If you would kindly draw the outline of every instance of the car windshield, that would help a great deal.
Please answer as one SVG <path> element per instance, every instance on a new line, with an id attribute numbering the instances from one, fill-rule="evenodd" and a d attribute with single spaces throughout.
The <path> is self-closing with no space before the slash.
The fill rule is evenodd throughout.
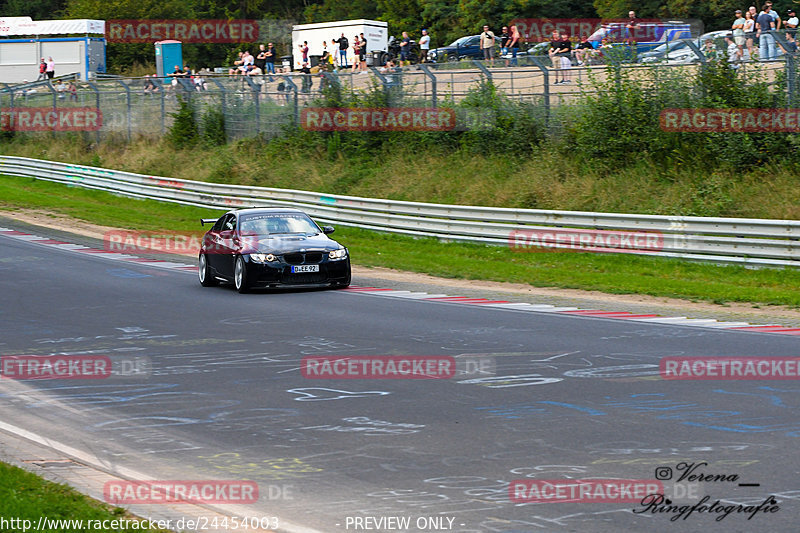
<path id="1" fill-rule="evenodd" d="M 650 53 L 655 54 L 662 54 L 667 52 L 672 51 L 678 50 L 688 46 L 684 41 L 672 41 L 670 42 L 666 42 L 651 50 Z"/>
<path id="2" fill-rule="evenodd" d="M 257 235 L 300 234 L 316 234 L 320 233 L 319 227 L 306 215 L 290 213 L 275 213 L 273 214 L 260 214 L 245 216 L 240 219 L 240 230 L 242 234 Z"/>
<path id="3" fill-rule="evenodd" d="M 463 46 L 470 44 L 470 42 L 469 41 L 473 39 L 473 36 L 466 36 L 461 38 L 460 38 L 455 41 L 449 45 L 450 47 Z"/>

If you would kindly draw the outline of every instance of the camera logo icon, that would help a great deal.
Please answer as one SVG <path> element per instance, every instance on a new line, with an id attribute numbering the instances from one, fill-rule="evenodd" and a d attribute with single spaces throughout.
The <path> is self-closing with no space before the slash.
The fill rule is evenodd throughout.
<path id="1" fill-rule="evenodd" d="M 655 470 L 655 479 L 663 481 L 672 479 L 673 472 L 671 467 L 657 467 Z"/>

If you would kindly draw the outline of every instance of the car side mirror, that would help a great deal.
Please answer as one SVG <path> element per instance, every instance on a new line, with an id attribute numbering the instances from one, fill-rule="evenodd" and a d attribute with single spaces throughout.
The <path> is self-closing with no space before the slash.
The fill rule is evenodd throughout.
<path id="1" fill-rule="evenodd" d="M 323 226 L 322 229 L 324 234 L 328 235 L 334 233 L 335 229 L 334 227 L 330 226 Z"/>
<path id="2" fill-rule="evenodd" d="M 219 236 L 222 238 L 231 238 L 233 237 L 235 232 L 232 230 L 223 230 L 219 232 Z"/>

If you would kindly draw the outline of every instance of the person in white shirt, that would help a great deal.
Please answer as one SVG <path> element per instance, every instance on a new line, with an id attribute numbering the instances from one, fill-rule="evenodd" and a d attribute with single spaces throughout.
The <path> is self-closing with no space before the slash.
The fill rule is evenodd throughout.
<path id="1" fill-rule="evenodd" d="M 426 29 L 422 29 L 422 34 L 418 42 L 420 48 L 421 62 L 427 62 L 427 58 L 430 47 L 430 37 Z"/>
<path id="2" fill-rule="evenodd" d="M 786 37 L 789 42 L 796 42 L 796 36 L 798 24 L 800 24 L 800 21 L 796 15 L 794 9 L 790 8 L 787 13 L 789 18 L 785 22 L 784 24 L 786 28 Z"/>
<path id="3" fill-rule="evenodd" d="M 756 36 L 755 25 L 755 19 L 753 15 L 754 7 L 752 7 L 745 13 L 744 32 L 745 32 L 746 46 L 748 51 L 748 55 L 752 57 L 754 45 L 754 40 Z"/>

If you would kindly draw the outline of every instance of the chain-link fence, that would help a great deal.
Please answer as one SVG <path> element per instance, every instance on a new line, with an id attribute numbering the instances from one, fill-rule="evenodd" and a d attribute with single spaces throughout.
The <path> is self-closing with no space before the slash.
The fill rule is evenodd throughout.
<path id="1" fill-rule="evenodd" d="M 784 91 L 789 106 L 797 106 L 800 99 L 797 47 L 792 36 L 772 31 L 777 44 L 778 58 L 759 61 L 757 47 L 750 51 L 748 43 L 740 57 L 735 44 L 723 35 L 702 42 L 698 39 L 668 43 L 650 53 L 636 56 L 623 47 L 577 50 L 565 57 L 521 53 L 515 58 L 507 56 L 488 61 L 463 58 L 442 63 L 424 63 L 401 67 L 370 67 L 365 71 L 344 70 L 306 74 L 296 72 L 253 76 L 220 74 L 197 75 L 191 78 L 103 78 L 86 81 L 69 78 L 14 85 L 0 84 L 0 106 L 6 116 L 10 110 L 22 108 L 61 110 L 67 108 L 94 108 L 100 110 L 102 121 L 96 131 L 83 131 L 83 135 L 104 139 L 163 136 L 169 129 L 181 100 L 191 101 L 201 127 L 203 115 L 211 110 L 223 113 L 226 137 L 230 140 L 260 136 L 278 136 L 285 125 L 299 124 L 302 110 L 321 97 L 326 86 L 337 86 L 342 94 L 352 96 L 378 91 L 386 94 L 385 101 L 394 106 L 443 106 L 461 101 L 483 82 L 490 79 L 498 91 L 515 100 L 533 104 L 538 114 L 548 121 L 556 108 L 576 102 L 583 95 L 595 93 L 609 81 L 635 78 L 637 73 L 648 79 L 660 79 L 667 84 L 672 78 L 694 76 L 710 59 L 725 57 L 732 67 L 749 74 L 750 79 L 771 84 L 774 92 Z M 45 131 L 59 131 L 58 124 Z M 10 128 L 7 119 L 2 128 Z"/>

